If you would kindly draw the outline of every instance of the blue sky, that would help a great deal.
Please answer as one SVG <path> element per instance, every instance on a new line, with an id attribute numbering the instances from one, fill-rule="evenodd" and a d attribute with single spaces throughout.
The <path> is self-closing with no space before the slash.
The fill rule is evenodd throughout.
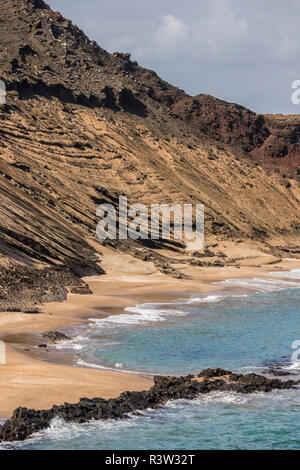
<path id="1" fill-rule="evenodd" d="M 163 78 L 190 94 L 207 93 L 225 100 L 239 103 L 255 111 L 265 113 L 300 113 L 300 105 L 291 104 L 292 82 L 300 79 L 300 0 L 150 0 L 89 0 L 85 2 L 81 0 L 45 0 L 51 7 L 71 19 L 102 47 L 109 51 L 131 52 L 133 57 L 141 65 L 154 70 Z"/>

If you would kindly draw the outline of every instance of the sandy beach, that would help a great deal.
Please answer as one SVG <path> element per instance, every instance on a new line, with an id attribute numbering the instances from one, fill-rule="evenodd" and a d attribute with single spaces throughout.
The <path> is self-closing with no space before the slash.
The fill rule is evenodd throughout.
<path id="1" fill-rule="evenodd" d="M 42 409 L 66 402 L 76 402 L 82 397 L 101 397 L 106 398 L 115 397 L 126 390 L 139 390 L 148 389 L 152 384 L 152 378 L 144 374 L 135 374 L 106 370 L 96 370 L 49 362 L 46 351 L 39 350 L 36 346 L 37 341 L 43 342 L 41 333 L 77 325 L 85 322 L 91 315 L 99 317 L 121 312 L 125 307 L 148 301 L 155 302 L 164 301 L 196 293 L 220 290 L 220 286 L 213 285 L 212 282 L 235 278 L 272 277 L 269 271 L 284 271 L 300 268 L 300 260 L 285 259 L 273 265 L 269 256 L 258 256 L 239 268 L 234 266 L 205 268 L 187 267 L 184 272 L 189 275 L 190 280 L 179 280 L 157 272 L 153 264 L 137 260 L 128 255 L 117 254 L 104 249 L 102 265 L 106 272 L 104 276 L 85 278 L 94 295 L 69 295 L 68 300 L 62 303 L 46 303 L 41 314 L 0 313 L 0 338 L 7 343 L 7 365 L 0 365 L 0 417 L 9 417 L 14 409 L 19 406 Z M 31 345 L 30 337 L 35 337 L 35 341 Z"/>

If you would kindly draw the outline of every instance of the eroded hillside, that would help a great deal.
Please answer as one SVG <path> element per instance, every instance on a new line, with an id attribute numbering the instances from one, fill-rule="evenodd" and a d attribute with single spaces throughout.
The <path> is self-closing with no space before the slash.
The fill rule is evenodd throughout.
<path id="1" fill-rule="evenodd" d="M 0 57 L 1 77 L 7 84 L 7 104 L 1 107 L 0 148 L 0 181 L 1 203 L 0 216 L 2 284 L 5 288 L 1 308 L 7 308 L 7 298 L 22 296 L 25 278 L 31 279 L 27 284 L 28 299 L 24 302 L 32 308 L 42 301 L 55 298 L 58 285 L 62 296 L 66 295 L 65 285 L 76 291 L 88 291 L 79 276 L 101 269 L 101 246 L 96 237 L 96 207 L 103 202 L 116 202 L 119 194 L 127 194 L 130 202 L 155 203 L 204 203 L 206 212 L 206 250 L 203 263 L 220 262 L 220 242 L 244 243 L 277 256 L 290 252 L 299 257 L 300 216 L 299 212 L 300 186 L 295 174 L 300 164 L 298 149 L 300 119 L 296 117 L 261 116 L 237 105 L 229 104 L 204 95 L 192 97 L 161 80 L 155 73 L 139 67 L 128 55 L 107 53 L 70 22 L 38 0 L 0 1 Z M 113 244 L 115 249 L 126 250 L 141 258 L 154 260 L 161 271 L 177 275 L 161 248 L 174 249 L 184 256 L 183 245 L 141 243 Z M 39 284 L 46 286 L 42 295 Z M 185 263 L 193 259 L 188 256 Z"/>

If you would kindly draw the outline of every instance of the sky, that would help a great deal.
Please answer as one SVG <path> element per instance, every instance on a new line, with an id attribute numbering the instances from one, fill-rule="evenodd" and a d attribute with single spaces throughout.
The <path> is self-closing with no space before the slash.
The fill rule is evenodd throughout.
<path id="1" fill-rule="evenodd" d="M 59 11 L 85 31 L 89 38 L 97 41 L 99 45 L 110 52 L 131 52 L 132 58 L 138 61 L 141 66 L 155 70 L 163 79 L 193 95 L 205 93 L 227 101 L 238 103 L 260 113 L 300 114 L 300 104 L 292 104 L 292 83 L 300 78 L 300 0 L 118 0 L 45 0 L 53 9 Z"/>

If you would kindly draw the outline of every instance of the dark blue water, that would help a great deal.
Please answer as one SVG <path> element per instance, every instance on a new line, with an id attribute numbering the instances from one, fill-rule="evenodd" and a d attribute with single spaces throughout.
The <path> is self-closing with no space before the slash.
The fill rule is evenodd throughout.
<path id="1" fill-rule="evenodd" d="M 152 372 L 180 374 L 195 373 L 206 367 L 222 367 L 236 371 L 246 372 L 251 371 L 261 372 L 271 365 L 283 367 L 299 376 L 300 363 L 291 359 L 293 342 L 300 339 L 300 289 L 286 289 L 269 292 L 235 296 L 214 295 L 182 300 L 174 304 L 143 304 L 121 316 L 92 321 L 90 326 L 79 331 L 71 346 L 77 351 L 80 364 L 93 364 L 99 367 L 117 367 L 124 370 L 139 370 Z M 146 412 L 143 417 L 135 417 L 125 422 L 96 422 L 83 425 L 67 424 L 55 419 L 50 429 L 36 436 L 32 440 L 18 446 L 24 449 L 234 449 L 300 449 L 299 419 L 300 415 L 300 390 L 243 396 L 233 393 L 217 393 L 202 397 L 192 402 L 183 401 L 170 403 L 160 410 Z"/>

